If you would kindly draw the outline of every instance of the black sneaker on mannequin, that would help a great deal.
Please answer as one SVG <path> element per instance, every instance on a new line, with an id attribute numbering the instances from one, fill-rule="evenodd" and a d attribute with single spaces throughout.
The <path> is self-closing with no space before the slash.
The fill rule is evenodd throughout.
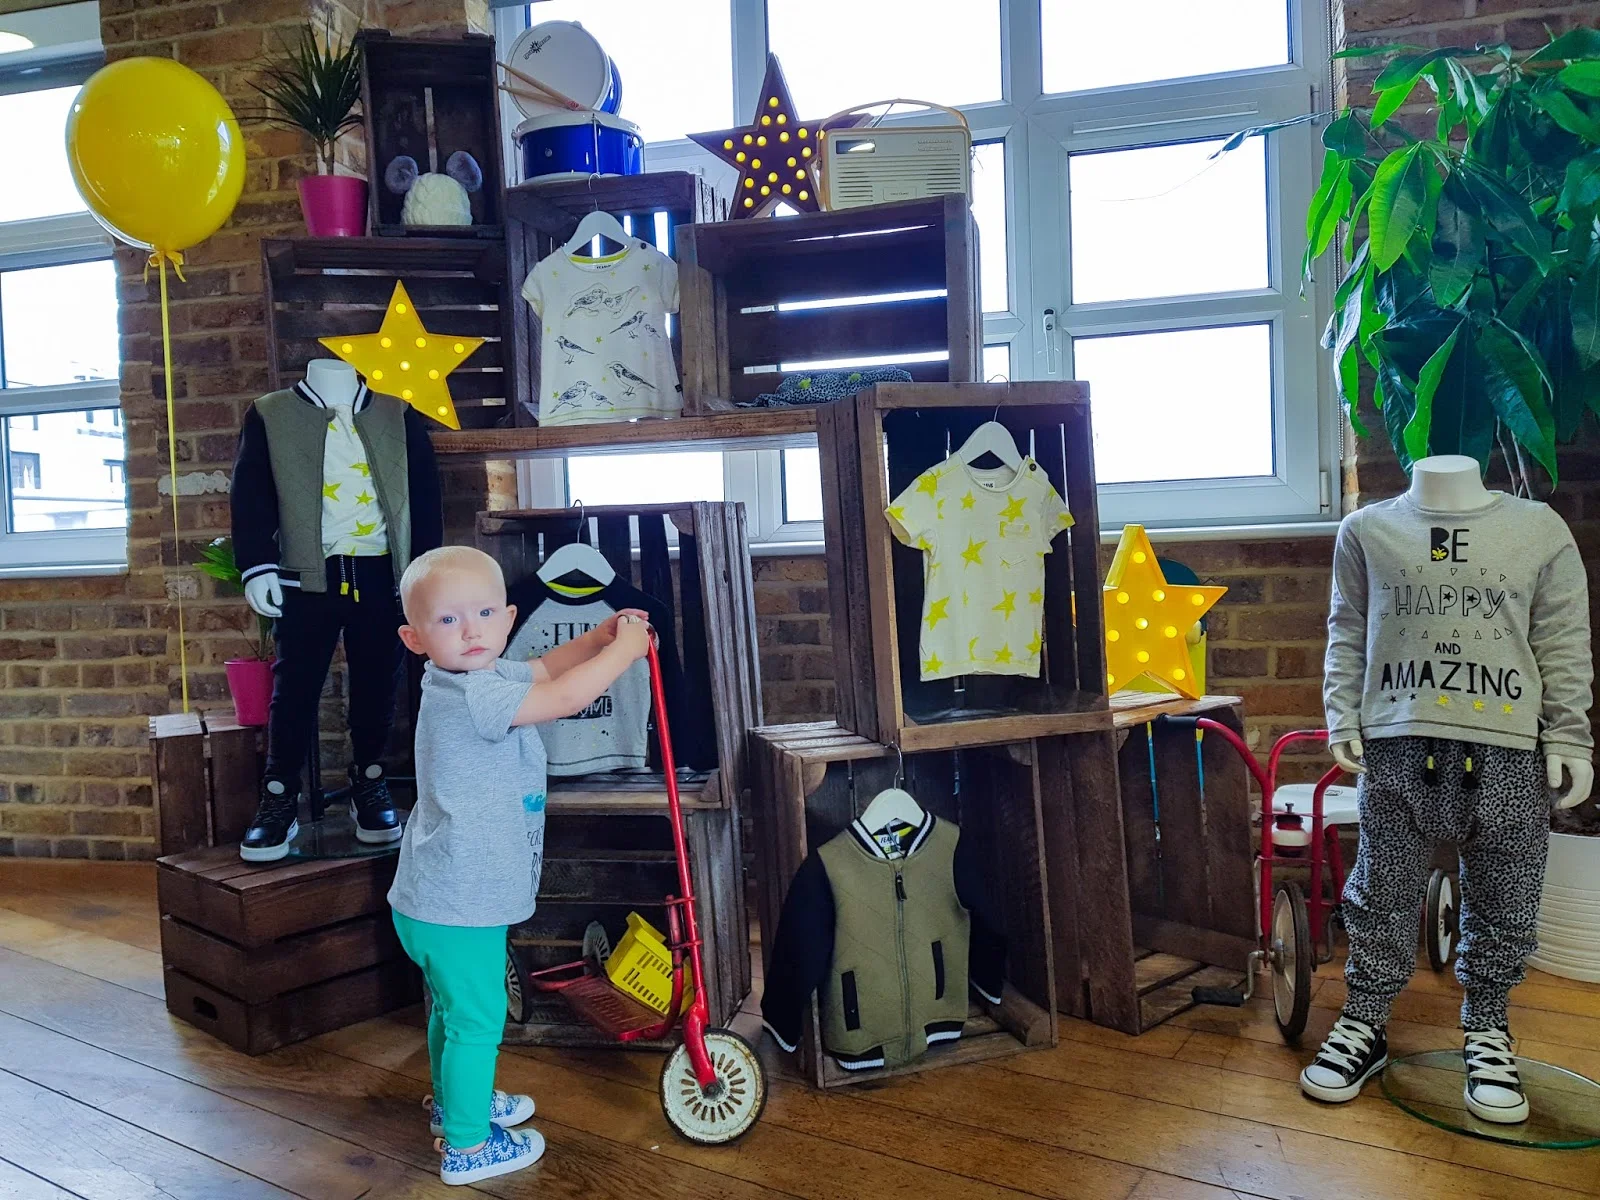
<path id="1" fill-rule="evenodd" d="M 242 860 L 249 862 L 271 862 L 287 856 L 290 842 L 298 831 L 299 791 L 282 781 L 270 779 L 263 782 L 258 809 L 241 843 L 239 852 Z"/>
<path id="2" fill-rule="evenodd" d="M 401 838 L 403 831 L 388 790 L 386 777 L 381 764 L 373 763 L 360 770 L 353 763 L 349 769 L 351 791 L 350 812 L 358 841 L 370 844 L 390 843 Z"/>

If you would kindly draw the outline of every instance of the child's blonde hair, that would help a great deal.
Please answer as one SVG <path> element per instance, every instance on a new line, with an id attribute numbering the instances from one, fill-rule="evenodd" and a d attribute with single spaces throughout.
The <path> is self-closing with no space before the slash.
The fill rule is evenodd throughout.
<path id="1" fill-rule="evenodd" d="M 491 556 L 473 547 L 465 546 L 442 546 L 427 552 L 412 561 L 403 574 L 399 584 L 399 590 L 402 607 L 409 623 L 413 618 L 411 597 L 419 586 L 434 576 L 453 573 L 477 575 L 491 577 L 503 595 L 505 588 L 504 575 L 499 563 Z"/>

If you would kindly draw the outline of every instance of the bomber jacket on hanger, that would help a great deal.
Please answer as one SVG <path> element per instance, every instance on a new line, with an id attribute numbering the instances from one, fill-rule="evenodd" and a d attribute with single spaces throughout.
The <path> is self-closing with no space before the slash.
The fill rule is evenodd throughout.
<path id="1" fill-rule="evenodd" d="M 809 855 L 791 882 L 777 930 L 763 996 L 763 1022 L 782 1047 L 793 1052 L 800 1038 L 803 1014 L 814 991 L 819 993 L 824 1048 L 847 1070 L 899 1065 L 920 1057 L 931 1044 L 959 1038 L 968 1013 L 968 984 L 992 1003 L 999 1003 L 1006 945 L 985 899 L 978 866 L 956 826 L 927 813 L 920 827 L 905 830 L 903 856 L 894 856 L 858 821 Z"/>

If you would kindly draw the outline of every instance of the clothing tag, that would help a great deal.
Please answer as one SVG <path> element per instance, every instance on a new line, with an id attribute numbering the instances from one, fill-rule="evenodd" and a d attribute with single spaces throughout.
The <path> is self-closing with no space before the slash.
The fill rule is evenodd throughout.
<path id="1" fill-rule="evenodd" d="M 908 846 L 917 831 L 915 826 L 902 822 L 895 822 L 873 833 L 874 839 L 887 857 L 891 859 L 899 859 L 904 857 Z"/>

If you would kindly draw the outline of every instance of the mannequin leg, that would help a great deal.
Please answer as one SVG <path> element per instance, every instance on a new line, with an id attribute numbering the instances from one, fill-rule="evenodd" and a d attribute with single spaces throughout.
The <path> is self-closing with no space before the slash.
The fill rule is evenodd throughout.
<path id="1" fill-rule="evenodd" d="M 403 623 L 390 559 L 386 556 L 354 559 L 361 601 L 347 605 L 343 633 L 348 673 L 349 706 L 348 719 L 357 771 L 379 761 L 392 728 L 398 679 L 405 652 L 396 630 Z"/>
<path id="2" fill-rule="evenodd" d="M 1366 745 L 1367 770 L 1358 784 L 1360 823 L 1358 855 L 1344 887 L 1342 914 L 1350 942 L 1345 974 L 1347 991 L 1344 1013 L 1379 1029 L 1386 1025 L 1393 999 L 1404 989 L 1414 971 L 1418 945 L 1418 925 L 1434 837 L 1420 828 L 1409 797 L 1421 791 L 1422 739 L 1375 739 Z"/>
<path id="3" fill-rule="evenodd" d="M 284 588 L 283 615 L 274 623 L 278 657 L 274 672 L 274 685 L 269 714 L 266 779 L 283 782 L 290 793 L 298 790 L 301 770 L 307 758 L 315 732 L 317 709 L 340 632 L 341 621 L 336 596 L 325 593 L 307 593 L 298 588 Z"/>
<path id="4" fill-rule="evenodd" d="M 1461 847 L 1460 947 L 1455 971 L 1467 994 L 1462 1009 L 1462 1028 L 1472 1032 L 1507 1027 L 1507 994 L 1525 977 L 1524 960 L 1537 947 L 1536 925 L 1548 848 L 1549 820 L 1542 754 L 1538 752 L 1483 747 L 1482 784 L 1474 794 L 1475 823 Z"/>

